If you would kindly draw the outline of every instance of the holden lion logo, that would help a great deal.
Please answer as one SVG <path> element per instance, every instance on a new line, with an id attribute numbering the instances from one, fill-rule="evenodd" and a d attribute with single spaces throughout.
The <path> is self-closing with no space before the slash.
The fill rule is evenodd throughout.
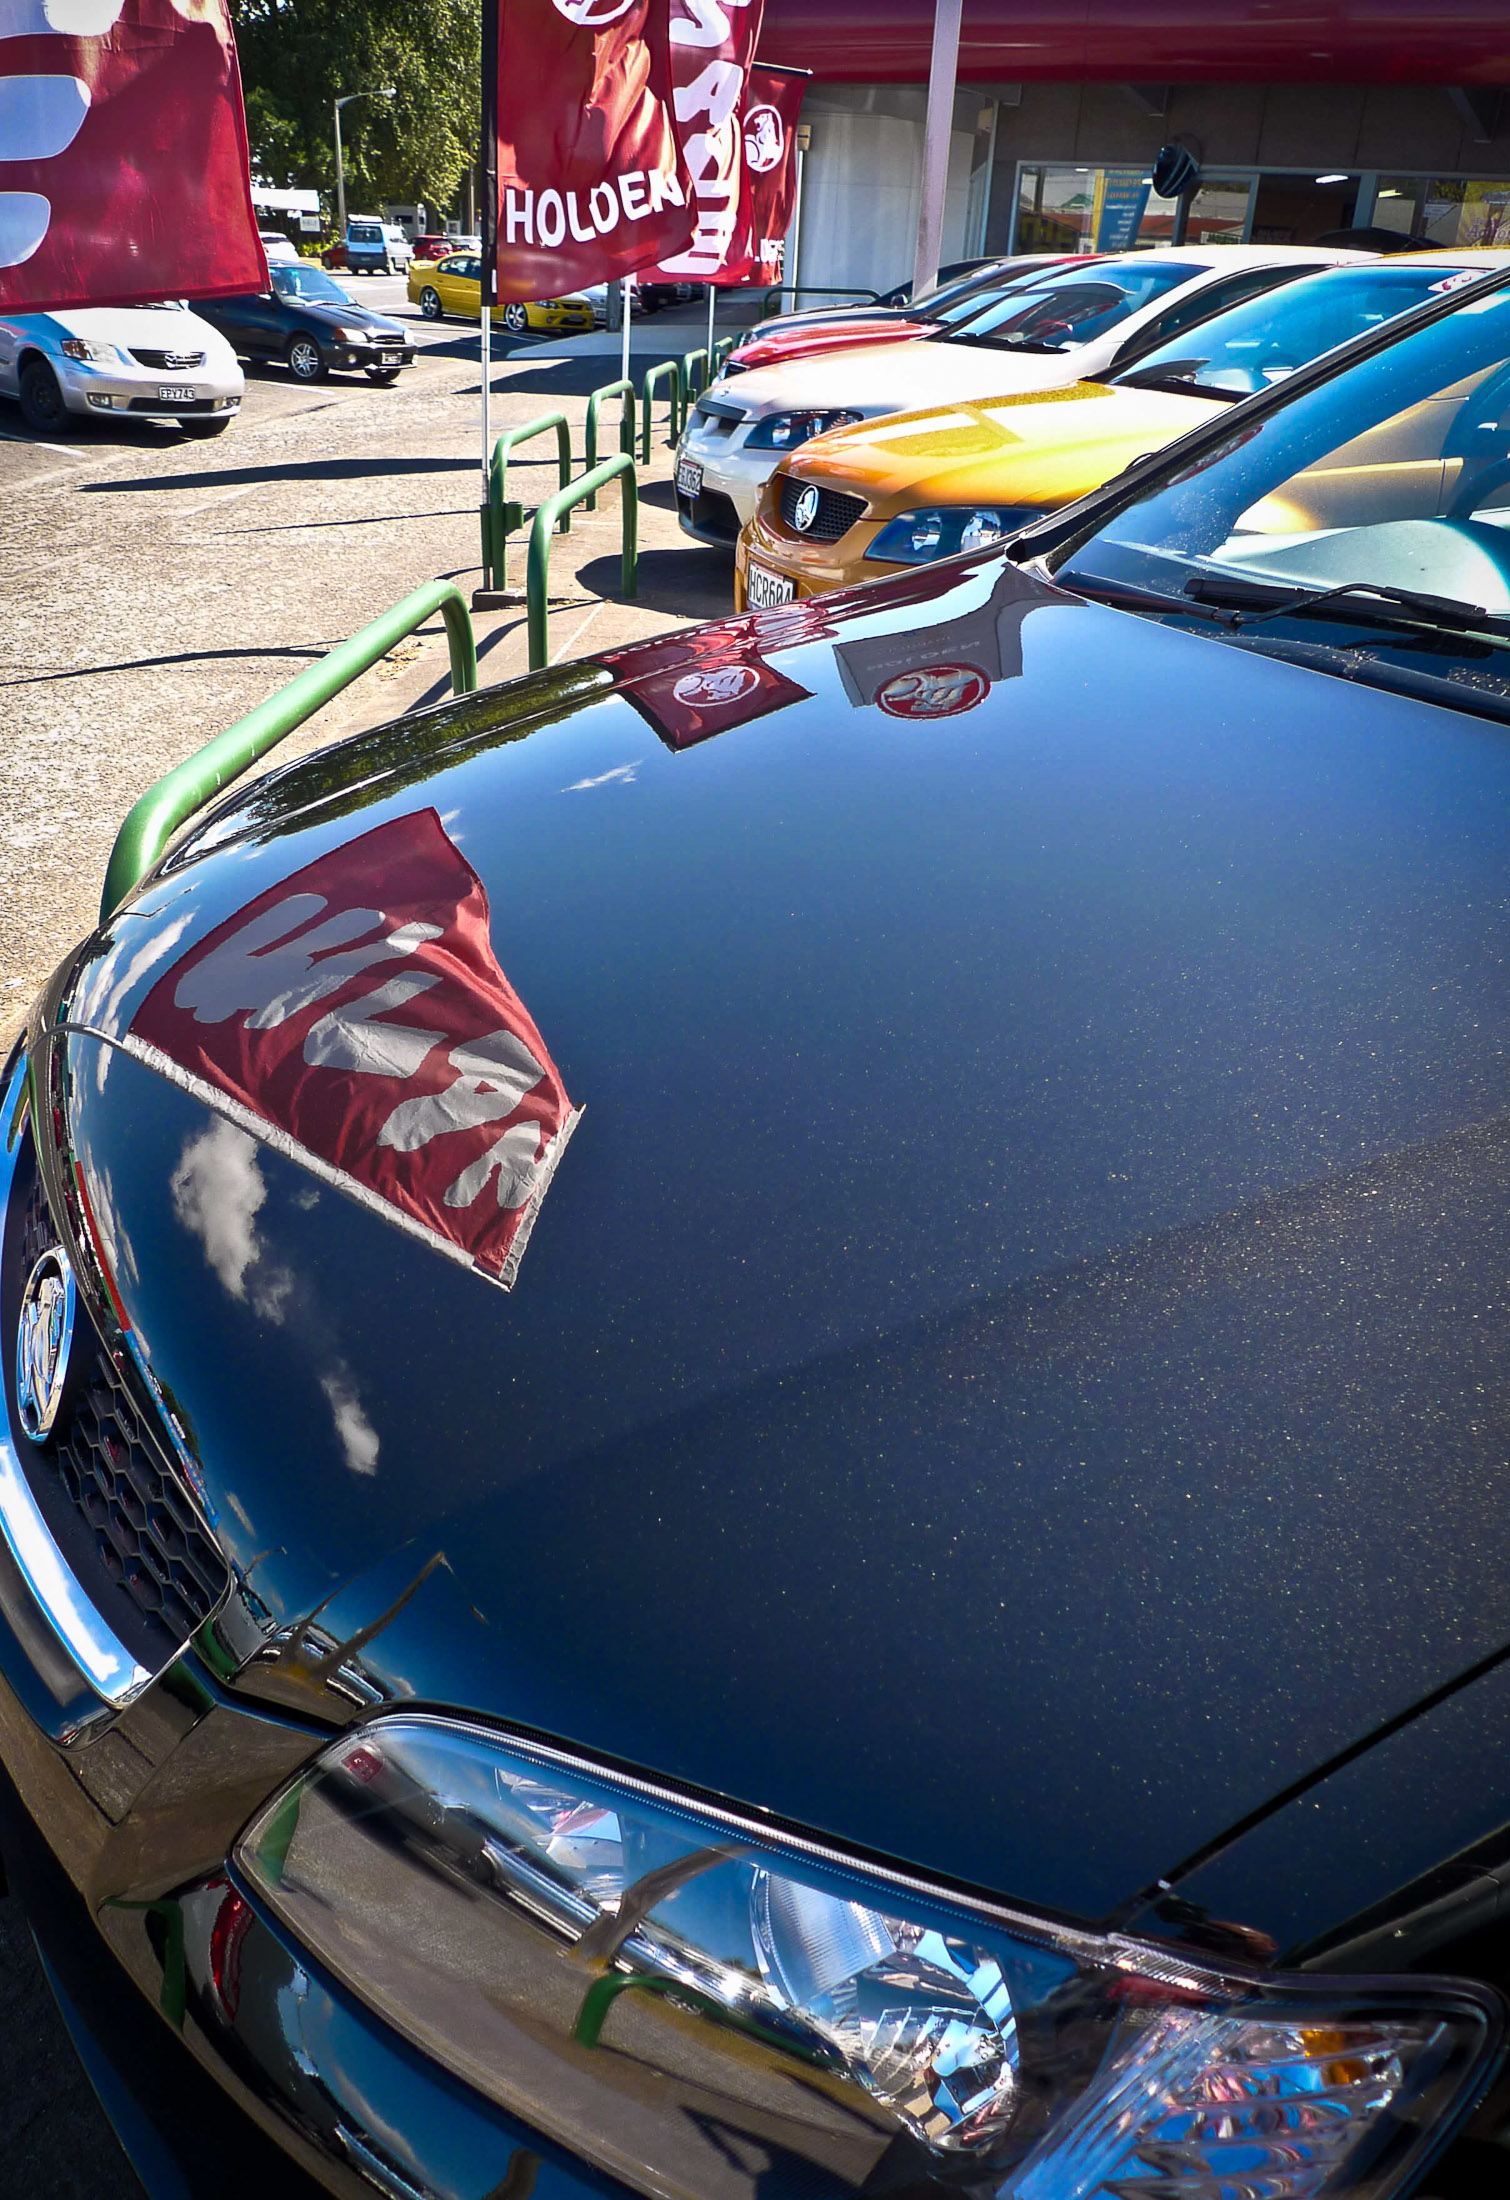
<path id="1" fill-rule="evenodd" d="M 51 1248 L 38 1258 L 24 1290 L 18 1326 L 16 1374 L 18 1411 L 25 1433 L 36 1442 L 46 1438 L 53 1426 L 63 1396 L 74 1326 L 75 1286 L 71 1266 L 61 1248 Z"/>
<path id="2" fill-rule="evenodd" d="M 757 173 L 767 173 L 779 164 L 785 148 L 785 133 L 780 115 L 773 106 L 764 103 L 749 110 L 744 119 L 743 130 L 744 156 L 750 168 Z"/>
<path id="3" fill-rule="evenodd" d="M 627 13 L 636 0 L 551 0 L 555 9 L 565 20 L 580 28 L 598 28 L 614 22 Z"/>
<path id="4" fill-rule="evenodd" d="M 802 490 L 795 501 L 792 511 L 792 524 L 797 531 L 805 533 L 811 529 L 818 515 L 819 505 L 819 492 L 816 486 L 810 485 Z"/>
<path id="5" fill-rule="evenodd" d="M 905 719 L 934 719 L 958 714 L 977 707 L 989 691 L 990 682 L 977 668 L 964 664 L 941 664 L 918 668 L 890 679 L 878 690 L 875 699 L 883 713 Z"/>
<path id="6" fill-rule="evenodd" d="M 672 691 L 675 700 L 686 705 L 730 705 L 743 700 L 759 685 L 759 674 L 750 666 L 730 665 L 688 674 L 677 680 Z"/>

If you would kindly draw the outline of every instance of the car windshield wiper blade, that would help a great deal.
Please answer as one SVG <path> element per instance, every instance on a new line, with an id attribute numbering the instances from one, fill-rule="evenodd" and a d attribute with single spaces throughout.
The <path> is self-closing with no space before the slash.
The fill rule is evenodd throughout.
<path id="1" fill-rule="evenodd" d="M 1184 594 L 1196 601 L 1230 608 L 1230 625 L 1243 629 L 1291 614 L 1306 613 L 1342 599 L 1364 598 L 1360 609 L 1367 618 L 1390 620 L 1390 608 L 1408 615 L 1401 623 L 1422 622 L 1510 639 L 1510 619 L 1490 613 L 1487 608 L 1425 592 L 1362 581 L 1347 582 L 1325 590 L 1292 590 L 1279 584 L 1199 575 L 1185 584 Z"/>
<path id="2" fill-rule="evenodd" d="M 1230 403 L 1241 402 L 1244 393 L 1211 386 L 1200 382 L 1195 374 L 1185 375 L 1141 374 L 1135 369 L 1116 378 L 1119 384 L 1160 393 L 1194 396 Z"/>

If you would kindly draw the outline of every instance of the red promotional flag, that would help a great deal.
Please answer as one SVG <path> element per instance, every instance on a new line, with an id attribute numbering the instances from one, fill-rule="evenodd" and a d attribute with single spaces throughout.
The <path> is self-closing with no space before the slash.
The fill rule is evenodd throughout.
<path id="1" fill-rule="evenodd" d="M 762 649 L 773 644 L 757 619 L 727 621 L 604 653 L 599 660 L 619 675 L 625 696 L 668 747 L 680 751 L 793 703 L 810 698 L 810 692 L 772 666 Z"/>
<path id="2" fill-rule="evenodd" d="M 250 198 L 248 151 L 240 78 L 224 0 L 0 0 L 0 311 L 15 312 L 235 294 L 265 288 L 268 274 Z"/>
<path id="3" fill-rule="evenodd" d="M 654 279 L 706 282 L 718 281 L 736 236 L 741 203 L 742 143 L 739 116 L 761 26 L 764 0 L 669 0 L 667 48 L 676 132 L 693 191 L 696 225 L 689 246 L 646 272 Z"/>
<path id="4" fill-rule="evenodd" d="M 390 822 L 314 861 L 245 905 L 169 968 L 144 999 L 123 1043 L 137 1056 L 342 1190 L 507 1287 L 511 1286 L 546 1188 L 577 1119 L 541 1035 L 493 957 L 486 891 L 430 807 Z"/>
<path id="5" fill-rule="evenodd" d="M 503 302 L 548 299 L 639 269 L 689 243 L 694 220 L 684 161 L 672 125 L 665 51 L 665 0 L 490 0 L 484 11 L 484 143 L 496 159 L 489 224 L 496 232 L 496 298 Z"/>
<path id="6" fill-rule="evenodd" d="M 777 283 L 783 278 L 785 242 L 793 211 L 796 175 L 797 125 L 808 73 L 757 64 L 750 71 L 741 117 L 742 181 L 738 222 L 722 275 L 714 279 L 723 283 Z"/>

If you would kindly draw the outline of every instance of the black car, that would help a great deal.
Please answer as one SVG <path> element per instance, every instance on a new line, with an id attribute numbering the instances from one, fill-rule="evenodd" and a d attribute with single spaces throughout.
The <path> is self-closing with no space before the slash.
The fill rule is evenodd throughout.
<path id="1" fill-rule="evenodd" d="M 246 359 L 281 362 L 297 380 L 312 382 L 324 379 L 333 369 L 363 370 L 375 384 L 391 385 L 402 368 L 413 364 L 415 353 L 404 324 L 355 302 L 325 271 L 310 263 L 272 263 L 269 268 L 271 287 L 269 292 L 203 301 L 195 306 Z"/>
<path id="2" fill-rule="evenodd" d="M 85 2059 L 153 2194 L 388 2194 L 395 2200 L 1369 2200 L 1499 2194 L 1510 2179 L 1510 1506 L 1510 1115 L 1510 278 L 1478 279 L 1295 373 L 1007 547 L 545 671 L 364 733 L 225 797 L 58 969 L 5 1078 L 0 1303 L 9 1427 L 0 1462 L 0 1842 Z"/>

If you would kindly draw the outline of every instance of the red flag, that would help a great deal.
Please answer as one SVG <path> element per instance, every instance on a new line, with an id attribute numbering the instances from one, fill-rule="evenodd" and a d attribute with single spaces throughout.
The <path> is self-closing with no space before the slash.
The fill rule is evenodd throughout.
<path id="1" fill-rule="evenodd" d="M 738 225 L 721 273 L 715 280 L 722 283 L 778 283 L 783 277 L 785 242 L 793 211 L 796 177 L 797 126 L 808 73 L 757 64 L 750 71 L 741 117 L 742 179 Z"/>
<path id="2" fill-rule="evenodd" d="M 512 1284 L 541 1200 L 577 1118 L 541 1035 L 493 957 L 486 890 L 429 807 L 390 822 L 318 859 L 246 904 L 169 968 L 148 993 L 123 1042 L 130 1051 L 337 1186 L 508 1287 Z"/>
<path id="3" fill-rule="evenodd" d="M 694 195 L 697 225 L 688 247 L 645 272 L 653 279 L 706 282 L 718 280 L 738 230 L 743 162 L 740 112 L 761 26 L 764 0 L 669 0 L 668 55 L 677 136 Z"/>
<path id="4" fill-rule="evenodd" d="M 251 202 L 246 129 L 238 67 L 224 0 L 0 0 L 0 310 L 12 312 L 236 294 L 266 288 L 267 270 Z"/>
<path id="5" fill-rule="evenodd" d="M 496 176 L 490 178 L 490 228 L 496 227 L 496 298 L 505 302 L 551 298 L 634 271 L 690 242 L 694 219 L 685 166 L 672 125 L 664 45 L 664 0 L 494 0 L 484 11 L 484 144 L 496 152 Z"/>

